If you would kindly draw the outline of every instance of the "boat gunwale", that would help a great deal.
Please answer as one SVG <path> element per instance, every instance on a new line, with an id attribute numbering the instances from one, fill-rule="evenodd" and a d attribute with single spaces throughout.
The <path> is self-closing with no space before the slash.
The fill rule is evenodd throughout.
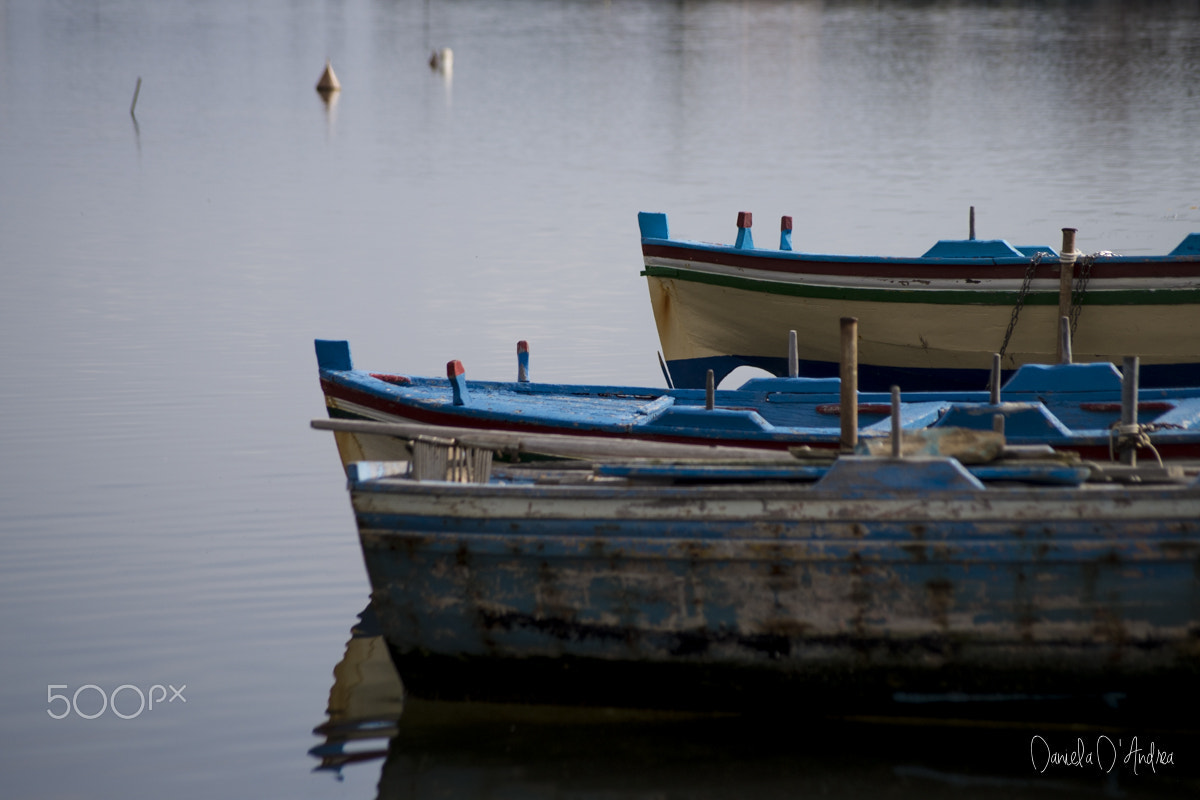
<path id="1" fill-rule="evenodd" d="M 909 510 L 906 518 L 917 519 L 938 516 L 928 508 L 933 505 L 975 505 L 988 514 L 999 514 L 996 505 L 1029 505 L 1031 500 L 1055 512 L 1040 518 L 1079 519 L 1077 510 L 1058 512 L 1055 507 L 1080 502 L 1097 503 L 1104 500 L 1107 507 L 1090 509 L 1087 516 L 1114 515 L 1123 519 L 1138 518 L 1132 506 L 1142 507 L 1166 501 L 1196 504 L 1196 519 L 1200 521 L 1200 475 L 1179 483 L 1140 485 L 1090 481 L 1077 486 L 1015 485 L 1005 482 L 978 487 L 930 488 L 915 485 L 897 488 L 829 489 L 810 478 L 736 481 L 698 481 L 681 484 L 614 477 L 565 483 L 516 481 L 480 483 L 421 480 L 395 475 L 350 481 L 352 502 L 358 509 L 358 497 L 376 495 L 400 497 L 411 495 L 428 504 L 471 498 L 484 502 L 490 500 L 625 503 L 625 513 L 639 503 L 646 503 L 646 510 L 654 517 L 673 514 L 678 506 L 696 503 L 694 519 L 746 518 L 742 511 L 715 514 L 711 508 L 722 503 L 776 504 L 781 506 L 810 505 L 836 506 L 889 505 Z M 899 460 L 912 465 L 922 461 L 947 460 L 917 457 Z M 856 458 L 883 463 L 892 459 L 865 456 Z M 764 510 L 753 517 L 764 522 L 771 518 Z M 532 518 L 541 518 L 532 506 L 525 512 Z M 786 517 L 773 521 L 790 522 L 798 520 Z M 825 520 L 822 516 L 804 521 Z"/>
<path id="2" fill-rule="evenodd" d="M 643 258 L 670 258 L 786 272 L 815 271 L 814 266 L 827 265 L 830 272 L 845 272 L 856 275 L 872 274 L 863 267 L 875 266 L 883 277 L 894 275 L 896 267 L 933 269 L 929 274 L 913 274 L 912 277 L 939 277 L 946 270 L 967 267 L 997 268 L 1021 278 L 1031 262 L 1037 261 L 1037 266 L 1057 276 L 1062 261 L 1060 255 L 1052 251 L 1040 252 L 1038 256 L 986 256 L 972 257 L 878 256 L 825 254 L 763 248 L 740 248 L 736 246 L 687 240 L 642 238 Z M 1126 270 L 1126 277 L 1200 276 L 1200 258 L 1193 254 L 1137 256 L 1099 253 L 1093 254 L 1077 253 L 1074 270 L 1079 271 L 1082 259 L 1090 259 L 1092 272 L 1150 265 L 1162 269 L 1163 273 Z"/>

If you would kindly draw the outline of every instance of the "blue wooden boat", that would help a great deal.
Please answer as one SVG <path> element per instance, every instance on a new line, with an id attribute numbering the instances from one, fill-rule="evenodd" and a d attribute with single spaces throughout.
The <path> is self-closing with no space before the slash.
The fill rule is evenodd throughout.
<path id="1" fill-rule="evenodd" d="M 838 374 L 837 319 L 855 317 L 862 323 L 859 369 L 861 388 L 886 391 L 893 383 L 910 390 L 985 386 L 993 353 L 1001 353 L 1005 375 L 1022 365 L 1060 361 L 1059 319 L 1067 315 L 1072 320 L 1072 349 L 1076 361 L 1120 363 L 1125 356 L 1141 357 L 1143 386 L 1200 386 L 1200 233 L 1192 233 L 1168 254 L 1145 256 L 1076 252 L 1074 229 L 1065 228 L 1060 251 L 1044 245 L 1013 245 L 1003 239 L 975 239 L 973 219 L 968 239 L 939 241 L 922 255 L 910 257 L 831 255 L 793 250 L 791 217 L 782 218 L 779 246 L 755 246 L 750 212 L 739 213 L 736 240 L 731 244 L 707 243 L 672 237 L 665 213 L 639 213 L 643 265 L 662 350 L 676 386 L 702 387 L 707 369 L 719 380 L 741 364 L 759 367 L 777 375 L 788 375 L 784 338 L 791 328 L 799 332 L 801 374 L 818 377 Z"/>
<path id="2" fill-rule="evenodd" d="M 347 341 L 317 340 L 316 345 L 320 382 L 331 419 L 373 422 L 414 422 L 428 425 L 554 435 L 608 437 L 653 442 L 781 449 L 803 445 L 832 450 L 842 446 L 840 381 L 835 378 L 755 378 L 735 390 L 713 391 L 711 401 L 704 390 L 611 386 L 564 385 L 529 382 L 467 381 L 460 363 L 451 362 L 447 379 L 355 370 Z M 1200 389 L 1142 389 L 1138 394 L 1139 425 L 1130 430 L 1117 428 L 1121 418 L 1122 376 L 1111 364 L 1024 365 L 1009 379 L 996 398 L 986 391 L 904 393 L 898 420 L 905 431 L 948 428 L 992 430 L 1001 416 L 1008 444 L 1016 446 L 1048 445 L 1093 459 L 1112 460 L 1128 447 L 1139 448 L 1143 458 L 1200 459 Z M 344 465 L 359 461 L 404 458 L 403 446 L 369 426 L 342 425 L 337 437 Z M 891 395 L 882 393 L 858 392 L 856 435 L 864 448 L 886 439 L 891 429 Z M 528 349 L 521 354 L 528 375 Z"/>
<path id="3" fill-rule="evenodd" d="M 418 464 L 353 464 L 348 486 L 379 622 L 407 691 L 415 697 L 653 707 L 846 713 L 904 696 L 1120 697 L 1157 713 L 1183 715 L 1200 669 L 1200 483 L 1193 477 L 1152 484 L 1067 464 L 1005 463 L 1002 482 L 952 459 L 849 456 L 821 466 L 777 456 L 752 463 L 595 463 L 567 470 L 534 465 L 491 466 L 466 483 L 447 480 L 448 473 L 418 478 Z M 1064 467 L 1076 473 L 1071 485 L 1044 486 L 1035 473 Z"/>

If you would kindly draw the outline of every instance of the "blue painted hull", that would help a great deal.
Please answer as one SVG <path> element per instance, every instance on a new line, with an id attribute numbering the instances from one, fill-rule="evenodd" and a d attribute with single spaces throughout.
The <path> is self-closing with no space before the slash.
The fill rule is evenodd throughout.
<path id="1" fill-rule="evenodd" d="M 379 374 L 354 369 L 345 341 L 317 341 L 321 383 L 330 417 L 536 433 L 601 436 L 654 441 L 779 449 L 800 445 L 831 449 L 841 444 L 840 384 L 836 378 L 754 379 L 737 390 L 715 392 L 713 410 L 705 410 L 705 393 L 700 390 L 469 381 L 456 372 L 455 380 Z M 992 431 L 996 414 L 1004 417 L 1006 439 L 1013 445 L 1048 445 L 1106 461 L 1113 455 L 1111 427 L 1119 421 L 1122 377 L 1110 364 L 1073 364 L 1053 367 L 1029 365 L 1011 375 L 1003 388 L 1000 405 L 991 405 L 987 391 L 905 392 L 900 412 L 901 425 L 906 431 L 952 426 Z M 1143 408 L 1140 418 L 1159 457 L 1172 460 L 1200 458 L 1200 389 L 1143 389 L 1138 396 Z M 858 436 L 864 440 L 881 439 L 890 433 L 890 394 L 860 392 L 858 396 Z M 386 456 L 366 454 L 362 448 L 343 447 L 343 463 Z"/>
<path id="2" fill-rule="evenodd" d="M 737 239 L 731 246 L 672 238 L 665 214 L 639 213 L 643 263 L 662 352 L 677 387 L 701 387 L 710 368 L 718 381 L 739 365 L 757 366 L 778 375 L 787 375 L 786 344 L 789 330 L 796 331 L 803 376 L 827 376 L 839 357 L 839 319 L 857 318 L 860 388 L 883 392 L 895 384 L 909 392 L 966 388 L 986 382 L 994 352 L 1001 355 L 1006 372 L 1021 365 L 1059 361 L 1061 317 L 1069 317 L 1074 359 L 1089 362 L 1121 361 L 1126 356 L 1141 357 L 1145 387 L 1200 385 L 1200 233 L 1190 234 L 1172 252 L 1157 256 L 1124 256 L 1103 252 L 1086 255 L 1075 252 L 1073 234 L 1061 254 L 1045 246 L 1014 246 L 1003 240 L 943 240 L 919 257 L 851 256 L 792 251 L 789 217 L 778 249 L 754 245 L 749 214 L 739 214 Z"/>
<path id="3" fill-rule="evenodd" d="M 486 486 L 351 476 L 351 493 L 376 611 L 406 686 L 415 696 L 744 710 L 879 702 L 900 693 L 1113 694 L 1136 698 L 1169 717 L 1180 708 L 1156 705 L 1171 692 L 1188 692 L 1200 672 L 1200 486 L 1047 488 L 985 486 L 952 461 L 847 459 L 814 484 L 789 482 L 667 484 L 615 480 L 548 483 L 506 475 Z"/>
<path id="4" fill-rule="evenodd" d="M 890 387 L 897 386 L 919 393 L 973 392 L 988 384 L 990 375 L 987 369 L 923 369 L 866 364 L 860 364 L 857 372 L 860 391 L 878 393 L 890 391 Z M 787 358 L 754 356 L 712 356 L 699 358 L 668 360 L 667 365 L 675 385 L 683 387 L 704 386 L 707 371 L 712 370 L 715 375 L 726 375 L 743 366 L 761 369 L 774 375 L 787 375 Z M 1141 387 L 1147 389 L 1168 389 L 1182 387 L 1200 387 L 1200 363 L 1180 363 L 1167 365 L 1157 364 L 1142 365 L 1139 371 Z M 800 359 L 800 375 L 809 378 L 838 378 L 840 366 L 835 362 Z M 1002 380 L 1008 380 L 1017 370 L 1008 370 L 1002 373 Z"/>

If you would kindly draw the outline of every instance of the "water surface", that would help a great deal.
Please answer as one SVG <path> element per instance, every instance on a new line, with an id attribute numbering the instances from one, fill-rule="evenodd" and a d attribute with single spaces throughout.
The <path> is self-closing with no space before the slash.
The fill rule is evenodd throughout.
<path id="1" fill-rule="evenodd" d="M 368 590 L 332 442 L 306 424 L 323 413 L 311 340 L 349 338 L 358 363 L 372 369 L 437 375 L 455 357 L 477 378 L 511 378 L 518 338 L 531 341 L 534 379 L 660 385 L 654 327 L 640 268 L 636 212 L 665 211 L 677 236 L 731 243 L 738 210 L 753 211 L 763 245 L 781 214 L 795 217 L 797 249 L 916 256 L 940 238 L 965 236 L 969 206 L 977 207 L 978 235 L 1057 247 L 1060 227 L 1077 227 L 1080 250 L 1162 254 L 1200 226 L 1200 11 L 1194 2 L 664 2 L 660 0 L 254 0 L 0 1 L 0 501 L 0 768 L 6 797 L 211 796 L 375 797 L 442 793 L 402 743 L 331 778 L 313 754 L 338 665 Z M 894 756 L 873 731 L 870 747 L 829 749 L 793 760 L 787 746 L 758 758 L 737 746 L 739 730 L 680 745 L 676 729 L 617 726 L 595 736 L 616 744 L 595 754 L 583 745 L 553 763 L 504 760 L 481 723 L 470 723 L 433 755 L 455 794 L 669 796 L 924 793 L 932 786 L 905 769 L 960 775 L 951 763 Z M 1051 791 L 1051 779 L 1025 771 L 1029 738 L 976 748 L 970 774 Z M 132 689 L 117 695 L 123 719 L 98 701 L 123 687 L 184 686 L 183 697 L 138 714 Z M 547 739 L 574 739 L 569 718 L 514 746 L 536 761 Z M 313 88 L 328 58 L 344 89 L 326 104 Z M 431 50 L 454 49 L 452 76 L 428 68 Z M 1168 791 L 1170 780 L 1119 780 L 1120 790 Z M 49 697 L 91 685 L 78 696 L 87 720 Z"/>

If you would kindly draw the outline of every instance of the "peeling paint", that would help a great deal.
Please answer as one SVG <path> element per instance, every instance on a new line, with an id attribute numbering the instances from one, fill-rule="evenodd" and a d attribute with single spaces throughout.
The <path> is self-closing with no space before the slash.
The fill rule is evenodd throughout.
<path id="1" fill-rule="evenodd" d="M 630 675 L 690 675 L 701 692 L 713 675 L 737 674 L 751 692 L 755 681 L 968 689 L 1070 690 L 1077 686 L 1191 685 L 1200 669 L 1200 487 L 1008 488 L 961 492 L 894 490 L 856 498 L 789 484 L 655 486 L 631 484 L 519 485 L 416 484 L 402 477 L 355 484 L 352 495 L 377 614 L 407 682 L 433 697 L 452 690 L 448 676 L 468 683 L 471 696 L 502 695 L 490 667 L 520 681 L 519 662 L 541 681 L 567 664 L 584 673 L 604 665 Z M 442 658 L 482 665 L 478 675 L 450 669 L 441 680 Z M 671 695 L 670 677 L 658 689 Z"/>

